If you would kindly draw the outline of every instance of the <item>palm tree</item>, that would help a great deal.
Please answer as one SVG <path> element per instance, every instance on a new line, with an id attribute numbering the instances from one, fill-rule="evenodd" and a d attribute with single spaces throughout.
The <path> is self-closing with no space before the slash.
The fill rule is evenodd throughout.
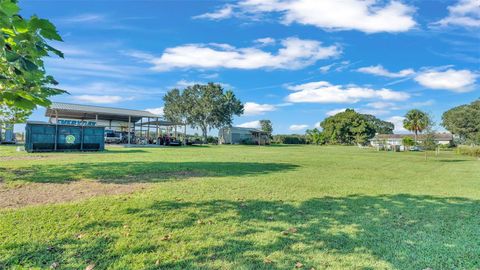
<path id="1" fill-rule="evenodd" d="M 420 110 L 416 109 L 411 109 L 413 110 L 408 111 L 403 122 L 403 124 L 404 128 L 412 132 L 414 132 L 415 136 L 414 141 L 415 139 L 415 144 L 417 144 L 417 136 L 419 132 L 421 133 L 422 131 L 426 129 L 431 125 L 431 121 L 429 115 L 426 113 Z"/>

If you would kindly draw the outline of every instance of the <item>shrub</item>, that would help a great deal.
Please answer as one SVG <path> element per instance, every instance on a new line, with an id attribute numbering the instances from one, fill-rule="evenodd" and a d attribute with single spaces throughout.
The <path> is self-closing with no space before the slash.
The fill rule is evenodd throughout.
<path id="1" fill-rule="evenodd" d="M 218 144 L 218 137 L 210 136 L 208 136 L 207 139 L 207 143 L 210 144 Z"/>
<path id="2" fill-rule="evenodd" d="M 273 138 L 273 142 L 279 144 L 306 144 L 306 139 L 304 135 L 297 135 L 293 134 L 295 135 L 274 135 Z"/>
<path id="3" fill-rule="evenodd" d="M 464 155 L 472 156 L 475 157 L 480 158 L 480 146 L 461 146 L 457 147 L 457 153 Z"/>
<path id="4" fill-rule="evenodd" d="M 257 143 L 251 139 L 243 139 L 241 142 L 241 144 L 246 145 L 256 145 Z"/>

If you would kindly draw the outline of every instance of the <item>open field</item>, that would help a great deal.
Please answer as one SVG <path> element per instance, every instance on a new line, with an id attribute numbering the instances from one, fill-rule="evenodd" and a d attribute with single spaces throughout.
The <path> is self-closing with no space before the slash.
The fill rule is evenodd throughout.
<path id="1" fill-rule="evenodd" d="M 292 269 L 296 267 L 307 269 L 480 269 L 480 160 L 443 151 L 439 157 L 430 156 L 425 162 L 423 153 L 390 153 L 352 147 L 279 146 L 262 147 L 248 146 L 223 146 L 155 149 L 133 149 L 113 148 L 103 153 L 29 154 L 15 151 L 15 147 L 0 146 L 0 269 L 41 269 L 53 266 L 59 269 L 81 269 L 94 264 L 96 269 Z"/>

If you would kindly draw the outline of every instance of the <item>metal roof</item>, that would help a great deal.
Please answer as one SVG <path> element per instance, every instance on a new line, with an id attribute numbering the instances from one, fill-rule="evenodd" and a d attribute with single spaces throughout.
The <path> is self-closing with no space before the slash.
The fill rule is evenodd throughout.
<path id="1" fill-rule="evenodd" d="M 153 126 L 157 126 L 155 125 L 162 126 L 182 126 L 185 124 L 181 123 L 177 123 L 165 120 L 155 120 L 153 121 L 147 121 L 142 123 L 138 123 L 135 125 L 140 126 L 149 126 L 147 125 Z"/>
<path id="2" fill-rule="evenodd" d="M 251 128 L 243 127 L 234 126 L 230 127 L 226 127 L 227 129 L 236 130 L 243 130 L 248 131 L 254 133 L 262 133 L 267 134 L 267 132 L 261 130 L 256 128 Z"/>
<path id="3" fill-rule="evenodd" d="M 136 122 L 143 118 L 156 118 L 161 117 L 147 111 L 117 108 L 97 106 L 66 103 L 54 102 L 47 108 L 45 116 L 50 117 L 55 117 L 57 112 L 59 118 L 86 119 L 94 119 L 97 117 L 101 120 L 108 120 L 127 121 L 130 116 L 132 122 Z"/>
<path id="4" fill-rule="evenodd" d="M 415 134 L 378 134 L 372 139 L 376 140 L 395 139 L 402 139 L 405 137 L 409 137 L 414 138 Z M 435 133 L 434 136 L 436 140 L 447 141 L 453 140 L 453 135 L 449 133 Z M 418 134 L 417 139 L 422 140 L 426 135 L 424 134 Z"/>

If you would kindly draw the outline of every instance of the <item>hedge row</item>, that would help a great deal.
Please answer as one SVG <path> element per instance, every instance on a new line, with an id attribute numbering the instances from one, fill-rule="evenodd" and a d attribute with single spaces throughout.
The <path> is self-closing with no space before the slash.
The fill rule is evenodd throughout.
<path id="1" fill-rule="evenodd" d="M 480 158 L 480 146 L 458 146 L 457 149 L 457 153 L 464 155 L 472 156 L 475 157 Z"/>

